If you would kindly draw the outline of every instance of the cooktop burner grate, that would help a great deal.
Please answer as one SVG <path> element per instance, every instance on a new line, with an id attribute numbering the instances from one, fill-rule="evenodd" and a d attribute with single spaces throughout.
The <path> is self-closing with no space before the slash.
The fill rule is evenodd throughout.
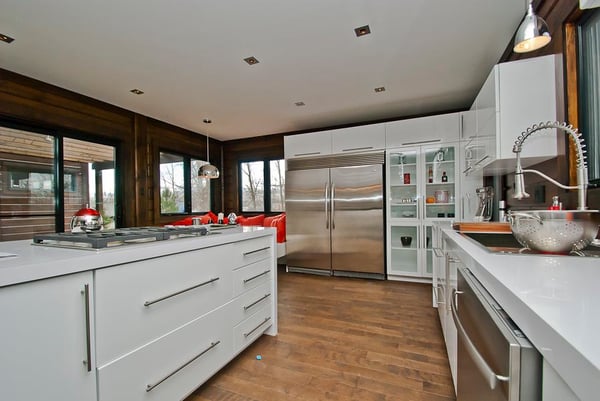
<path id="1" fill-rule="evenodd" d="M 109 247 L 153 241 L 159 241 L 187 237 L 208 235 L 208 228 L 201 226 L 174 226 L 170 227 L 141 227 L 123 228 L 111 230 L 89 232 L 73 233 L 60 233 L 38 234 L 34 235 L 33 242 L 36 245 L 54 246 L 59 247 L 85 249 L 100 249 Z"/>

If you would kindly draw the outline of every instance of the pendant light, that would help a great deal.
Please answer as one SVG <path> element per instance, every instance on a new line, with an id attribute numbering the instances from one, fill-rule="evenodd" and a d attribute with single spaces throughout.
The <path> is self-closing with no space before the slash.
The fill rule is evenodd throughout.
<path id="1" fill-rule="evenodd" d="M 513 51 L 517 53 L 524 53 L 533 51 L 541 48 L 548 44 L 551 40 L 551 38 L 548 27 L 545 21 L 534 13 L 533 8 L 532 0 L 528 0 L 527 14 L 520 25 L 515 36 Z"/>
<path id="2" fill-rule="evenodd" d="M 201 166 L 198 172 L 198 176 L 204 178 L 210 179 L 214 179 L 219 178 L 219 171 L 217 167 L 211 164 L 210 165 L 209 152 L 209 138 L 210 137 L 206 136 L 207 146 L 207 164 Z"/>

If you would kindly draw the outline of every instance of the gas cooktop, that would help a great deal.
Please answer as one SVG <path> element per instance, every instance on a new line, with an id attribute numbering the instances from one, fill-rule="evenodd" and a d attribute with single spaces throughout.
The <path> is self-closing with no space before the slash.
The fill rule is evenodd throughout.
<path id="1" fill-rule="evenodd" d="M 111 230 L 82 232 L 74 233 L 59 233 L 37 234 L 33 236 L 33 245 L 52 246 L 64 248 L 89 249 L 100 249 L 110 247 L 134 244 L 152 241 L 158 241 L 197 236 L 203 236 L 209 234 L 209 229 L 205 226 L 180 226 L 158 227 L 140 227 L 122 228 Z"/>

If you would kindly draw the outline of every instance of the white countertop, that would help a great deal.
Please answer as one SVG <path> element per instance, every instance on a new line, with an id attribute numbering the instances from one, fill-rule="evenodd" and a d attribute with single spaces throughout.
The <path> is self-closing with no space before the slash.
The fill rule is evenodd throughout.
<path id="1" fill-rule="evenodd" d="M 89 249 L 82 249 L 62 248 L 49 246 L 33 245 L 32 240 L 0 242 L 0 287 L 31 281 L 74 273 L 117 265 L 130 262 L 219 245 L 227 243 L 269 235 L 274 235 L 275 229 L 256 226 L 244 226 L 213 231 L 210 235 L 126 245 L 95 250 Z M 17 256 L 6 256 L 6 254 L 14 254 Z"/>
<path id="2" fill-rule="evenodd" d="M 600 400 L 600 259 L 570 256 L 518 255 L 494 254 L 484 249 L 473 241 L 464 237 L 452 229 L 444 229 L 444 235 L 462 249 L 463 253 L 459 256 L 526 335 L 546 360 L 559 374 L 582 401 Z M 468 258 L 477 263 L 467 263 Z"/>

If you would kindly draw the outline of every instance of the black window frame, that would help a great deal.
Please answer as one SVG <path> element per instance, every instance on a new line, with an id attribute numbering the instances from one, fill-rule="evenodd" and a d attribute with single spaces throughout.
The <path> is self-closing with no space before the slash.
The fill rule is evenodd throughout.
<path id="1" fill-rule="evenodd" d="M 193 160 L 205 161 L 200 157 L 190 155 L 164 148 L 160 148 L 158 154 L 158 175 L 159 181 L 158 185 L 159 191 L 159 204 L 160 216 L 181 216 L 201 214 L 211 211 L 214 205 L 214 187 L 213 180 L 208 180 L 210 185 L 209 206 L 209 210 L 203 211 L 192 211 L 192 189 L 191 182 L 192 174 L 197 174 L 197 172 L 193 172 L 191 166 Z M 181 157 L 183 161 L 184 199 L 184 211 L 182 212 L 163 213 L 162 211 L 160 187 L 160 154 L 162 153 L 169 154 L 175 156 Z"/>
<path id="2" fill-rule="evenodd" d="M 238 161 L 238 177 L 241 177 L 238 181 L 238 201 L 240 213 L 265 214 L 285 213 L 285 210 L 272 210 L 271 199 L 271 175 L 270 162 L 278 160 L 286 160 L 282 158 L 263 158 L 261 159 L 244 159 Z M 243 207 L 243 194 L 242 165 L 244 163 L 252 163 L 255 162 L 263 162 L 263 188 L 264 194 L 263 193 L 264 211 L 252 210 L 245 210 Z"/>
<path id="3" fill-rule="evenodd" d="M 18 120 L 6 119 L 0 118 L 0 126 L 12 129 L 29 132 L 36 134 L 49 136 L 53 138 L 53 184 L 55 209 L 54 213 L 55 223 L 55 232 L 65 232 L 65 194 L 64 177 L 65 173 L 70 174 L 70 168 L 65 166 L 64 153 L 64 139 L 66 138 L 94 143 L 113 147 L 115 151 L 115 159 L 114 163 L 115 177 L 115 227 L 120 227 L 123 220 L 123 216 L 121 204 L 121 179 L 120 168 L 121 144 L 117 141 L 113 141 L 103 138 L 86 134 L 75 130 L 58 127 L 52 127 L 42 126 Z"/>

